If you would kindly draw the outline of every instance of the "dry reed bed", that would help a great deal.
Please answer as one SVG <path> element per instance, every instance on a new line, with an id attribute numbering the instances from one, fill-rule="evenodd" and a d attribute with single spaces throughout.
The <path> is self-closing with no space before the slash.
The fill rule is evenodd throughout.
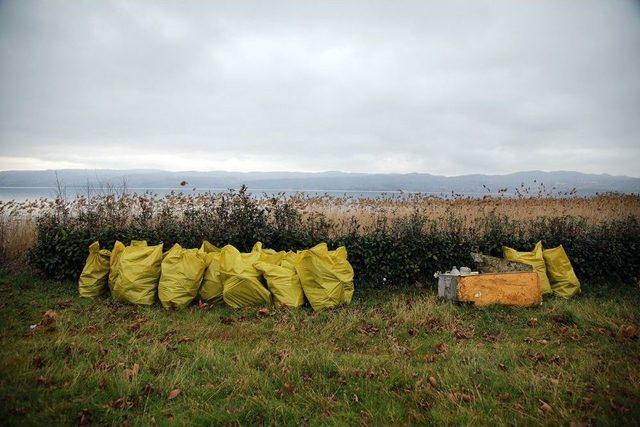
<path id="1" fill-rule="evenodd" d="M 640 218 L 640 195 L 603 194 L 590 197 L 552 198 L 544 197 L 511 198 L 507 197 L 459 198 L 448 199 L 435 197 L 412 197 L 408 199 L 365 199 L 343 198 L 311 198 L 296 200 L 297 206 L 305 213 L 323 214 L 326 218 L 341 223 L 355 216 L 361 224 L 373 225 L 381 216 L 389 218 L 405 217 L 416 213 L 426 218 L 435 219 L 453 216 L 468 224 L 489 215 L 506 216 L 511 219 L 524 221 L 542 217 L 562 217 L 567 216 L 583 218 L 591 224 L 618 219 L 624 219 L 630 216 Z"/>

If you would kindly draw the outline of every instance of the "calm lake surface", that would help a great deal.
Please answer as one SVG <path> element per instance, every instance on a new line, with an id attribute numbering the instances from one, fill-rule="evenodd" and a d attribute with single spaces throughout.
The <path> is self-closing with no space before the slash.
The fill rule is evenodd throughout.
<path id="1" fill-rule="evenodd" d="M 258 197 L 268 197 L 280 193 L 284 193 L 288 195 L 303 193 L 312 196 L 318 196 L 327 194 L 334 196 L 347 196 L 359 198 L 399 197 L 406 196 L 416 193 L 395 191 L 363 191 L 317 190 L 264 189 L 251 189 L 250 187 L 249 192 Z M 41 198 L 56 198 L 56 188 L 52 187 L 0 187 L 0 201 L 6 202 L 11 200 L 20 201 L 33 200 Z M 131 194 L 143 194 L 149 192 L 161 197 L 171 192 L 191 194 L 196 194 L 210 192 L 217 193 L 229 190 L 226 189 L 205 189 L 179 188 L 133 188 L 126 190 Z M 81 195 L 86 195 L 86 188 L 73 187 L 71 188 L 66 188 L 66 198 L 72 198 Z M 433 195 L 447 195 L 440 193 L 430 193 Z"/>

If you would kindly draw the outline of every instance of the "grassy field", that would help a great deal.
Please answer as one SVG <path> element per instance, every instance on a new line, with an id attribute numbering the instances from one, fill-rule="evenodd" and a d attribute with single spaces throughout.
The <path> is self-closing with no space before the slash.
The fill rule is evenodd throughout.
<path id="1" fill-rule="evenodd" d="M 237 311 L 222 307 L 197 307 L 181 312 L 166 312 L 158 306 L 147 308 L 123 305 L 104 298 L 93 301 L 78 298 L 74 284 L 43 281 L 28 275 L 0 274 L 0 414 L 4 424 L 175 424 L 421 424 L 546 424 L 591 423 L 607 425 L 640 424 L 640 289 L 621 285 L 584 286 L 584 294 L 571 301 L 548 298 L 541 307 L 530 309 L 495 307 L 480 310 L 437 300 L 433 287 L 393 293 L 358 290 L 353 305 L 328 312 L 251 310 Z"/>

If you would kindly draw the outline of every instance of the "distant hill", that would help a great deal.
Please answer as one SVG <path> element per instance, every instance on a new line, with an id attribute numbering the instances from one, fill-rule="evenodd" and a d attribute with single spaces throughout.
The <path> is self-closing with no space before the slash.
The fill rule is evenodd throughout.
<path id="1" fill-rule="evenodd" d="M 128 188 L 179 188 L 181 182 L 185 181 L 188 188 L 207 189 L 231 189 L 246 185 L 250 190 L 327 191 L 396 191 L 434 193 L 484 194 L 495 193 L 500 189 L 506 188 L 509 194 L 513 194 L 516 188 L 529 188 L 535 194 L 542 183 L 547 190 L 570 192 L 574 187 L 578 194 L 587 195 L 602 192 L 640 193 L 640 178 L 602 174 L 590 174 L 568 171 L 556 171 L 552 172 L 530 171 L 501 175 L 486 175 L 478 174 L 447 177 L 421 173 L 395 174 L 376 174 L 333 172 L 310 173 L 290 172 L 250 172 L 246 173 L 218 171 L 202 172 L 193 171 L 173 172 L 158 170 L 84 170 L 69 169 L 65 170 L 21 171 L 0 171 L 0 187 L 56 187 L 56 174 L 61 183 L 67 187 L 104 187 L 110 185 L 120 186 L 125 181 Z"/>

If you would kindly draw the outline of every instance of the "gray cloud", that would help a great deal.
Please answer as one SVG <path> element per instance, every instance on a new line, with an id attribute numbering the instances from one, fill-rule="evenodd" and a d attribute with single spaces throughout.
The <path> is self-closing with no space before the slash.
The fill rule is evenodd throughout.
<path id="1" fill-rule="evenodd" d="M 534 169 L 550 170 L 565 169 L 639 176 L 640 153 L 640 7 L 632 1 L 532 2 L 236 2 L 120 2 L 4 1 L 0 3 L 0 169 L 60 167 L 268 170 L 423 172 L 444 174 L 497 173 Z"/>

